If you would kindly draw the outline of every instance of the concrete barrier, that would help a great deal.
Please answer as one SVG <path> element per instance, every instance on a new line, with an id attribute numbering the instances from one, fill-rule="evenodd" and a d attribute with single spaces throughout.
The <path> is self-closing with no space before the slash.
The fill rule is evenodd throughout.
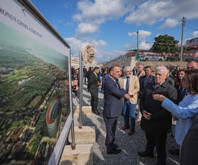
<path id="1" fill-rule="evenodd" d="M 72 150 L 70 144 L 69 146 L 65 146 L 60 162 L 60 165 L 86 165 L 84 164 L 89 165 L 93 165 L 93 144 L 77 144 L 75 150 Z"/>
<path id="2" fill-rule="evenodd" d="M 91 106 L 83 106 L 82 109 L 82 116 L 91 116 L 92 114 Z M 77 107 L 74 111 L 74 115 L 75 117 L 79 116 L 79 107 Z"/>
<path id="3" fill-rule="evenodd" d="M 96 136 L 95 127 L 91 126 L 93 127 L 89 126 L 83 126 L 81 129 L 77 126 L 74 127 L 75 143 L 78 144 L 91 144 L 95 143 L 96 139 Z M 71 131 L 69 135 L 69 139 L 70 143 L 72 141 L 71 138 L 72 140 L 71 135 Z"/>

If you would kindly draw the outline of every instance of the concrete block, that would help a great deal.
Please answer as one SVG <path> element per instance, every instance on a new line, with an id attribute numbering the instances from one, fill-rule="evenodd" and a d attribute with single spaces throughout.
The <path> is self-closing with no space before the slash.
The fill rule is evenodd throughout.
<path id="1" fill-rule="evenodd" d="M 82 116 L 91 116 L 92 114 L 91 106 L 82 106 Z M 74 114 L 75 118 L 77 116 L 79 116 L 79 107 L 78 107 L 74 110 Z"/>
<path id="2" fill-rule="evenodd" d="M 96 139 L 96 136 L 95 127 L 91 126 L 82 126 L 81 130 L 78 126 L 76 126 L 74 127 L 75 143 L 78 144 L 91 144 L 95 143 Z M 72 141 L 71 138 L 72 140 L 71 135 L 71 130 L 69 135 L 69 139 L 70 143 Z"/>
<path id="3" fill-rule="evenodd" d="M 86 165 L 84 164 L 89 165 L 93 165 L 93 145 L 91 144 L 80 144 L 76 145 L 76 146 L 75 150 L 72 150 L 70 144 L 69 146 L 65 146 L 60 162 L 60 165 Z"/>

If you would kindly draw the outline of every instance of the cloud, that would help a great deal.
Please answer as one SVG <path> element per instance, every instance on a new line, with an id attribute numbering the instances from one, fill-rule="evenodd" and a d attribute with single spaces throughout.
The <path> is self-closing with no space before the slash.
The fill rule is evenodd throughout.
<path id="1" fill-rule="evenodd" d="M 79 1 L 77 5 L 78 8 L 81 12 L 81 14 L 77 14 L 73 16 L 73 18 L 80 22 L 83 20 L 90 20 L 98 22 L 96 23 L 101 23 L 106 20 L 108 20 L 114 18 L 119 18 L 126 14 L 129 10 L 129 6 L 131 6 L 129 2 L 129 0 L 128 3 L 126 3 L 127 1 L 117 0 L 95 0 L 95 3 L 85 0 L 87 1 Z M 127 4 L 129 5 L 127 6 L 125 5 Z"/>
<path id="2" fill-rule="evenodd" d="M 101 40 L 98 41 L 89 39 L 90 40 L 83 41 L 74 37 L 69 37 L 71 38 L 65 38 L 66 42 L 68 42 L 71 47 L 72 47 L 71 52 L 72 56 L 75 57 L 79 57 L 79 53 L 81 49 L 85 47 L 89 44 L 92 44 L 94 46 L 95 50 L 95 61 L 99 62 L 103 62 L 106 61 L 111 58 L 116 57 L 120 55 L 119 53 L 123 53 L 125 51 L 105 51 L 101 50 L 108 44 L 105 41 Z"/>
<path id="3" fill-rule="evenodd" d="M 142 30 L 138 30 L 139 38 L 140 38 L 144 40 L 146 39 L 146 37 L 150 36 L 152 33 L 148 31 Z M 131 36 L 137 36 L 137 32 L 129 32 L 128 35 Z"/>
<path id="4" fill-rule="evenodd" d="M 101 54 L 102 52 L 103 61 L 101 62 L 107 62 L 111 60 L 116 58 L 117 57 L 121 55 L 123 55 L 127 52 L 126 51 L 120 50 L 115 50 L 113 51 L 102 51 Z"/>
<path id="5" fill-rule="evenodd" d="M 183 16 L 187 17 L 187 19 L 194 19 L 198 18 L 198 14 L 197 10 L 198 2 L 197 0 L 187 0 L 189 1 L 183 0 L 148 0 L 138 6 L 133 10 L 132 10 L 130 14 L 126 17 L 124 22 L 128 24 L 135 24 L 140 25 L 144 24 L 151 25 L 157 22 L 162 22 L 166 20 L 164 24 L 160 27 L 162 28 L 166 28 L 173 27 L 177 25 L 178 25 L 179 20 L 181 20 Z"/>
<path id="6" fill-rule="evenodd" d="M 148 43 L 145 41 L 141 41 L 139 44 L 139 49 L 141 49 L 148 50 L 152 47 L 153 43 Z"/>
<path id="7" fill-rule="evenodd" d="M 66 42 L 68 42 L 71 47 L 72 47 L 71 52 L 72 56 L 75 57 L 79 57 L 79 53 L 81 49 L 85 47 L 89 44 L 92 44 L 94 46 L 95 50 L 95 61 L 100 62 L 106 62 L 117 57 L 126 53 L 126 51 L 118 50 L 108 51 L 104 51 L 103 48 L 108 45 L 107 44 L 105 41 L 101 40 L 98 41 L 94 40 L 89 40 L 83 41 L 73 37 L 69 37 L 71 38 L 65 38 Z"/>
<path id="8" fill-rule="evenodd" d="M 81 36 L 86 34 L 90 34 L 96 32 L 100 25 L 108 20 L 114 19 L 118 19 L 122 17 L 133 8 L 133 5 L 137 3 L 138 0 L 131 0 L 133 1 L 127 0 L 95 0 L 95 2 L 93 2 L 86 0 L 82 0 L 77 3 L 77 7 L 80 12 L 80 13 L 75 14 L 73 17 L 73 19 L 77 21 L 81 24 L 89 24 L 95 27 L 95 30 L 87 30 L 86 33 L 82 33 L 84 32 L 84 27 L 80 26 L 78 26 L 77 30 L 76 28 L 77 36 Z"/>
<path id="9" fill-rule="evenodd" d="M 136 36 L 137 34 L 137 32 L 130 32 L 129 31 L 128 36 Z"/>
<path id="10" fill-rule="evenodd" d="M 86 36 L 88 34 L 93 33 L 97 31 L 98 31 L 98 26 L 93 24 L 87 23 L 80 23 L 78 26 L 77 30 L 76 31 L 78 35 L 78 36 L 83 37 L 81 36 Z"/>
<path id="11" fill-rule="evenodd" d="M 152 44 L 153 43 L 148 43 L 145 41 L 147 37 L 149 37 L 152 33 L 148 31 L 140 30 L 139 31 L 139 49 L 145 49 L 147 50 L 151 48 Z M 124 46 L 126 50 L 135 49 L 137 48 L 137 38 L 135 37 L 133 37 L 131 43 L 127 44 L 124 45 Z M 128 35 L 131 36 L 137 36 L 137 32 L 129 32 Z"/>
<path id="12" fill-rule="evenodd" d="M 163 29 L 170 28 L 174 27 L 179 24 L 180 24 L 179 21 L 171 18 L 167 18 L 163 25 L 159 28 Z"/>
<path id="13" fill-rule="evenodd" d="M 194 31 L 193 33 L 193 37 L 198 37 L 198 31 Z"/>
<path id="14" fill-rule="evenodd" d="M 140 41 L 139 44 L 138 48 L 141 49 L 148 50 L 152 47 L 153 43 L 148 43 L 145 41 Z M 132 40 L 132 42 L 128 44 L 125 44 L 124 46 L 126 51 L 127 49 L 127 51 L 133 49 L 137 49 L 137 42 L 134 40 Z"/>
<path id="15" fill-rule="evenodd" d="M 160 17 L 160 15 L 165 14 L 165 10 L 164 12 L 163 8 L 167 8 L 168 4 L 168 3 L 161 1 L 158 2 L 154 0 L 149 0 L 138 6 L 137 9 L 133 10 L 130 14 L 130 15 L 126 17 L 124 22 L 128 24 L 132 24 L 133 23 L 138 25 L 145 24 L 151 25 L 155 23 Z"/>

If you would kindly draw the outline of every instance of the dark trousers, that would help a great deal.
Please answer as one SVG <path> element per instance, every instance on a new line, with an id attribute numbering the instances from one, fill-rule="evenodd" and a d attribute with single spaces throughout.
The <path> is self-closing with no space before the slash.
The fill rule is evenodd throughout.
<path id="1" fill-rule="evenodd" d="M 162 162 L 159 164 L 164 164 L 166 159 L 166 143 L 167 135 L 167 131 L 162 131 L 162 132 L 155 134 L 150 133 L 146 132 L 145 131 L 147 141 L 146 150 L 147 152 L 152 153 L 153 153 L 153 150 L 156 145 L 157 155 L 158 162 Z"/>
<path id="2" fill-rule="evenodd" d="M 107 117 L 104 116 L 104 120 L 106 125 L 106 137 L 105 144 L 107 148 L 107 149 L 108 152 L 112 151 L 113 147 L 113 143 L 115 139 L 115 134 L 117 123 L 118 117 L 111 118 Z"/>
<path id="3" fill-rule="evenodd" d="M 97 111 L 98 103 L 98 94 L 97 90 L 95 91 L 90 90 L 91 97 L 91 101 L 92 111 Z"/>

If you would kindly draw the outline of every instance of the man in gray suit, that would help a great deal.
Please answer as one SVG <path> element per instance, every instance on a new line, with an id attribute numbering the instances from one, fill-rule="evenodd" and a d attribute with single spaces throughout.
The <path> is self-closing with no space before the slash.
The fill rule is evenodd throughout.
<path id="1" fill-rule="evenodd" d="M 104 88 L 104 107 L 103 116 L 106 126 L 106 139 L 105 144 L 107 148 L 107 154 L 118 154 L 122 151 L 118 148 L 117 144 L 114 143 L 115 138 L 115 134 L 118 117 L 121 115 L 123 103 L 122 102 L 122 98 L 124 97 L 129 100 L 130 96 L 124 89 L 121 89 L 118 83 L 118 78 L 119 78 L 121 74 L 121 70 L 119 66 L 118 65 L 114 65 L 110 70 L 110 74 L 106 81 Z"/>

